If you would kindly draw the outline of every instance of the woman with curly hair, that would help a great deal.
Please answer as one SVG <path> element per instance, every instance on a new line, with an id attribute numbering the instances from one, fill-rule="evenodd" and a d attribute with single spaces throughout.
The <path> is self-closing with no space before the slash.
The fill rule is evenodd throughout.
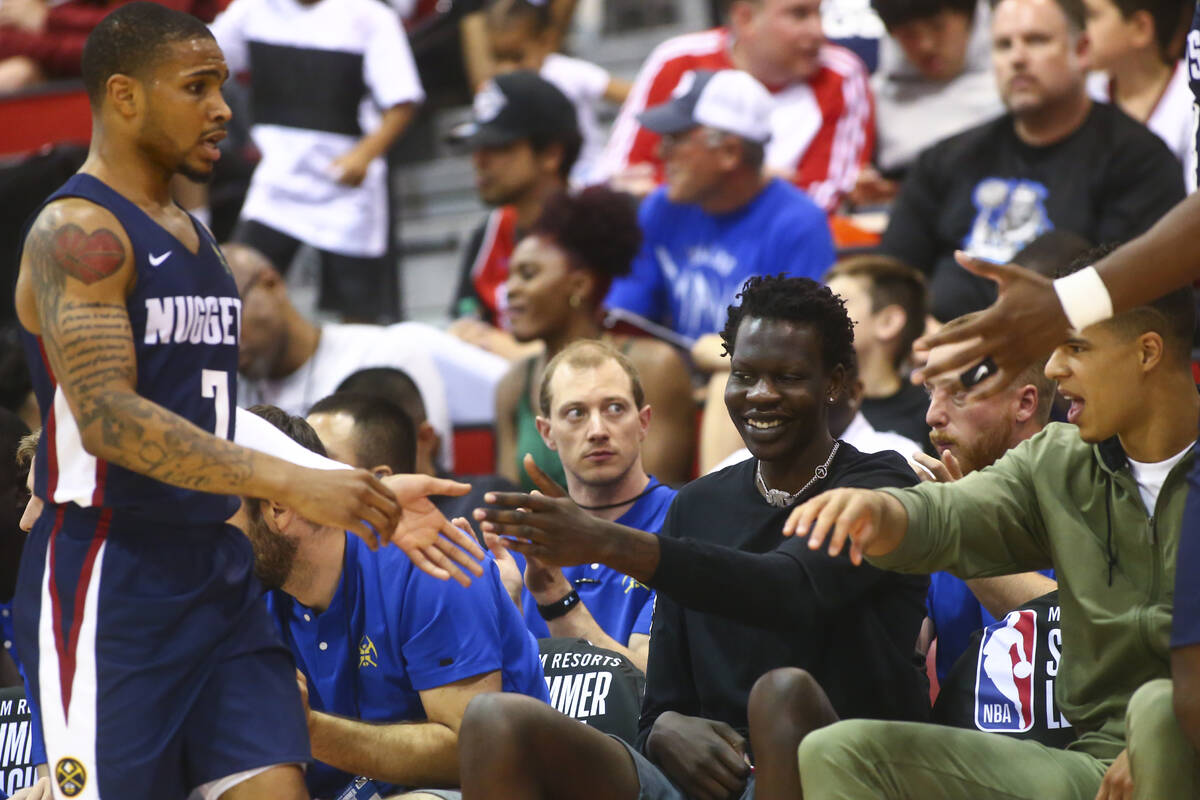
<path id="1" fill-rule="evenodd" d="M 643 446 L 644 467 L 665 483 L 679 483 L 689 478 L 694 456 L 695 408 L 688 371 L 679 353 L 667 343 L 647 338 L 613 336 L 603 329 L 601 305 L 613 278 L 628 273 L 642 239 L 632 199 L 625 195 L 597 185 L 574 194 L 561 193 L 548 201 L 541 216 L 513 251 L 506 288 L 511 331 L 519 342 L 543 341 L 544 352 L 515 363 L 496 389 L 497 472 L 530 489 L 534 487 L 519 464 L 528 451 L 543 471 L 565 486 L 565 476 L 557 455 L 547 447 L 535 425 L 543 367 L 562 349 L 577 339 L 604 339 L 629 358 L 640 375 L 654 420 Z"/>

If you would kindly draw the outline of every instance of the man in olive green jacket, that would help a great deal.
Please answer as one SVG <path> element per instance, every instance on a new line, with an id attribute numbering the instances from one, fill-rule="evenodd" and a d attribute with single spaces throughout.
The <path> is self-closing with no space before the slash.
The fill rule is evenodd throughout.
<path id="1" fill-rule="evenodd" d="M 904 572 L 949 571 L 966 579 L 1053 567 L 1058 576 L 1063 642 L 1055 699 L 1080 738 L 1064 751 L 1030 741 L 922 724 L 857 720 L 838 723 L 809 735 L 799 749 L 799 764 L 804 793 L 812 800 L 863 798 L 1090 800 L 1194 798 L 1199 787 L 1195 754 L 1172 713 L 1169 640 L 1176 555 L 1200 408 L 1189 365 L 1194 311 L 1190 289 L 1078 331 L 1054 353 L 1045 370 L 1071 402 L 1068 419 L 1077 425 L 1054 424 L 1018 446 L 993 465 L 949 484 L 927 484 L 904 490 L 834 490 L 795 509 L 784 533 L 809 533 L 810 545 L 839 552 L 848 540 L 853 559 Z M 1014 690 L 1029 674 L 1034 655 L 1001 643 L 1002 681 L 1018 707 L 1023 702 Z"/>

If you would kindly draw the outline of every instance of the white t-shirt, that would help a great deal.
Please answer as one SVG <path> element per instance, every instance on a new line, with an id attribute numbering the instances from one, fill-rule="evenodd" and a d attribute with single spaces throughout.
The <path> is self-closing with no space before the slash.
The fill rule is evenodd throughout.
<path id="1" fill-rule="evenodd" d="M 386 251 L 387 222 L 386 165 L 382 157 L 373 160 L 360 187 L 341 186 L 331 174 L 331 163 L 354 147 L 359 136 L 276 124 L 255 124 L 250 134 L 263 157 L 255 171 L 242 211 L 243 218 L 255 220 L 318 248 L 351 256 L 378 257 Z M 394 10 L 376 0 L 321 0 L 309 6 L 293 0 L 235 0 L 210 26 L 232 73 L 249 70 L 252 45 L 288 47 L 291 57 L 301 59 L 312 53 L 360 59 L 366 92 L 358 108 L 358 124 L 365 133 L 379 126 L 379 110 L 425 99 L 409 46 Z"/>
<path id="2" fill-rule="evenodd" d="M 1187 62 L 1180 60 L 1146 124 L 1149 129 L 1163 140 L 1183 166 L 1186 190 L 1190 193 L 1196 191 L 1196 161 L 1193 110 L 1194 98 L 1189 86 Z M 1087 84 L 1088 90 L 1093 99 L 1102 102 L 1110 102 L 1111 83 L 1107 73 L 1094 72 L 1088 75 Z"/>
<path id="3" fill-rule="evenodd" d="M 604 149 L 605 139 L 598 124 L 596 109 L 603 99 L 611 78 L 610 74 L 601 67 L 589 62 L 557 53 L 550 53 L 544 60 L 539 71 L 540 76 L 558 88 L 575 105 L 583 145 L 578 159 L 571 172 L 570 179 L 573 185 L 586 186 L 604 179 L 597 172 L 599 160 Z"/>
<path id="4" fill-rule="evenodd" d="M 274 405 L 293 415 L 304 415 L 314 403 L 332 393 L 345 378 L 358 370 L 370 367 L 389 367 L 401 369 L 410 375 L 421 394 L 428 420 L 441 437 L 442 445 L 439 454 L 439 466 L 448 470 L 452 467 L 452 432 L 444 382 L 423 329 L 429 327 L 408 323 L 389 326 L 328 324 L 323 326 L 317 348 L 312 358 L 289 376 L 279 379 L 248 380 L 239 377 L 239 405 L 245 407 L 262 403 Z"/>
<path id="5" fill-rule="evenodd" d="M 1193 444 L 1189 444 L 1186 448 L 1177 454 L 1163 461 L 1151 463 L 1138 462 L 1130 458 L 1129 462 L 1132 475 L 1137 483 L 1140 496 L 1148 513 L 1153 516 L 1160 491 L 1170 470 L 1192 450 Z"/>
<path id="6" fill-rule="evenodd" d="M 864 453 L 875 453 L 892 449 L 907 460 L 911 459 L 914 453 L 924 451 L 919 444 L 897 433 L 877 431 L 860 411 L 838 438 Z M 742 448 L 729 456 L 708 472 L 715 472 L 750 458 L 751 454 L 748 449 Z"/>

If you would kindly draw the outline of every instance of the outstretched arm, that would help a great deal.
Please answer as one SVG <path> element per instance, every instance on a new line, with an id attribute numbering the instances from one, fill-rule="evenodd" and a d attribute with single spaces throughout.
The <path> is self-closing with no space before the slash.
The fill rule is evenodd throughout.
<path id="1" fill-rule="evenodd" d="M 995 265 L 959 254 L 959 262 L 969 270 L 998 283 L 998 301 L 970 322 L 919 340 L 917 347 L 926 350 L 940 345 L 973 340 L 973 345 L 930 363 L 914 374 L 914 381 L 926 381 L 964 369 L 991 355 L 999 368 L 998 373 L 971 393 L 982 397 L 1003 387 L 1021 370 L 1065 340 L 1068 330 L 1067 318 L 1048 278 L 1014 265 Z M 1191 195 L 1177 205 L 1147 232 L 1125 244 L 1094 265 L 1108 291 L 1115 314 L 1149 302 L 1200 277 L 1200 257 L 1194 245 L 1195 232 L 1200 226 L 1200 195 Z"/>
<path id="2" fill-rule="evenodd" d="M 186 419 L 136 394 L 137 369 L 131 326 L 125 303 L 136 277 L 128 236 L 110 213 L 86 201 L 73 199 L 54 203 L 43 210 L 30 233 L 23 252 L 17 290 L 18 313 L 24 326 L 41 338 L 51 370 L 70 407 L 85 450 L 96 457 L 169 484 L 194 490 L 277 499 L 295 508 L 314 521 L 351 530 L 374 543 L 374 530 L 391 530 L 398 521 L 399 508 L 392 493 L 365 470 L 325 472 L 294 467 L 281 460 L 239 446 L 203 430 Z"/>

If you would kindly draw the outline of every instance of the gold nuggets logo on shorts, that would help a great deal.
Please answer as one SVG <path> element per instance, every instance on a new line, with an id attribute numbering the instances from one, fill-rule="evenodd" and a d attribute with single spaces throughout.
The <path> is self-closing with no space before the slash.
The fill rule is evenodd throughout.
<path id="1" fill-rule="evenodd" d="M 87 774 L 82 764 L 73 757 L 63 757 L 57 763 L 55 769 L 55 779 L 62 794 L 68 798 L 75 797 L 82 793 L 86 785 Z"/>
<path id="2" fill-rule="evenodd" d="M 361 640 L 358 648 L 359 656 L 359 669 L 369 666 L 374 667 L 379 667 L 377 662 L 378 656 L 377 651 L 375 646 L 368 636 L 364 635 Z"/>

